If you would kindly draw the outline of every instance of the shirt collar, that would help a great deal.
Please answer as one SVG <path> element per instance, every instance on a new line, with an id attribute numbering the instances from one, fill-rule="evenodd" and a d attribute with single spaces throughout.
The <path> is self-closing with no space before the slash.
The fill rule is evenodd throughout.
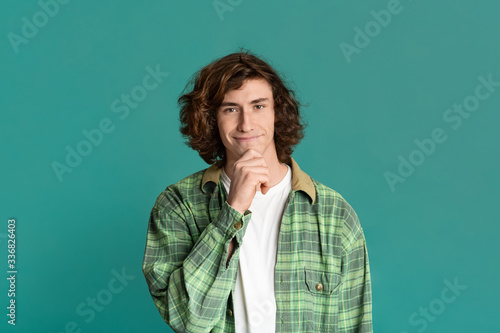
<path id="1" fill-rule="evenodd" d="M 316 194 L 315 188 L 310 176 L 300 169 L 298 165 L 293 158 L 291 158 L 292 180 L 292 190 L 297 191 L 301 190 L 307 194 L 311 199 L 313 204 L 315 202 L 315 198 Z M 218 185 L 221 169 L 215 165 L 211 165 L 205 172 L 202 179 L 201 189 L 205 193 L 204 187 L 207 182 L 212 182 Z"/>

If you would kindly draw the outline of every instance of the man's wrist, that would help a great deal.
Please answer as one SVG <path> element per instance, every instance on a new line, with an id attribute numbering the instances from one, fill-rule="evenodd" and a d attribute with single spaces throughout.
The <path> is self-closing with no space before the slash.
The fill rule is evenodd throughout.
<path id="1" fill-rule="evenodd" d="M 228 238 L 232 238 L 240 231 L 245 230 L 248 223 L 251 217 L 252 216 L 248 215 L 252 213 L 248 210 L 243 214 L 231 207 L 227 201 L 223 203 L 222 208 L 217 219 L 214 222 L 215 226 Z"/>
<path id="2" fill-rule="evenodd" d="M 229 206 L 243 215 L 244 215 L 247 210 L 248 209 L 243 209 L 240 207 L 238 207 L 238 205 L 234 203 L 230 202 L 230 200 L 227 200 L 227 202 Z"/>

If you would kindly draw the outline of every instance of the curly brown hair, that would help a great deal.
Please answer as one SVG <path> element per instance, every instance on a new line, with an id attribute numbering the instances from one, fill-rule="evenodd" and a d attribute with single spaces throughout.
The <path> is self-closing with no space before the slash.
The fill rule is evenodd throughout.
<path id="1" fill-rule="evenodd" d="M 216 118 L 216 112 L 223 101 L 226 92 L 240 88 L 246 79 L 264 79 L 271 85 L 273 94 L 275 115 L 274 138 L 278 158 L 280 162 L 290 164 L 294 146 L 298 144 L 303 137 L 305 125 L 302 121 L 299 110 L 300 104 L 296 98 L 294 91 L 289 89 L 274 69 L 267 63 L 248 51 L 241 51 L 237 53 L 233 53 L 217 59 L 194 74 L 187 85 L 178 101 L 180 108 L 180 131 L 183 136 L 188 139 L 187 145 L 198 152 L 204 161 L 209 164 L 215 164 L 220 167 L 224 166 L 226 159 L 226 151 L 219 134 Z M 187 94 L 185 90 L 191 90 Z"/>

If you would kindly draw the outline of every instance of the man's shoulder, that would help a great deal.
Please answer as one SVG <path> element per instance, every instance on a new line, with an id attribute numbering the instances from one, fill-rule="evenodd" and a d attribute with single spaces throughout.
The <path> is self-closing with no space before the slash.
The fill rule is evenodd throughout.
<path id="1" fill-rule="evenodd" d="M 357 221 L 358 219 L 357 215 L 350 203 L 345 199 L 343 195 L 336 190 L 310 177 L 315 187 L 316 193 L 316 204 L 320 206 L 324 209 L 331 210 L 331 213 L 338 217 L 341 217 L 346 220 L 353 220 Z"/>
<path id="2" fill-rule="evenodd" d="M 179 204 L 180 203 L 187 203 L 199 200 L 200 196 L 204 196 L 201 186 L 203 178 L 207 168 L 196 172 L 182 179 L 177 182 L 167 186 L 159 195 L 156 201 L 155 206 L 156 209 L 164 209 L 170 206 Z"/>
<path id="3" fill-rule="evenodd" d="M 342 227 L 342 236 L 346 239 L 345 243 L 349 244 L 360 237 L 362 237 L 362 228 L 358 216 L 353 208 L 345 198 L 337 191 L 328 186 L 327 186 L 316 180 L 311 178 L 316 190 L 316 200 L 315 204 L 318 205 L 318 211 L 320 211 L 323 218 L 323 223 L 332 223 L 333 226 L 340 222 Z"/>
<path id="4" fill-rule="evenodd" d="M 207 169 L 207 168 L 204 169 L 196 172 L 180 180 L 176 183 L 170 185 L 166 188 L 176 188 L 182 190 L 191 190 L 197 188 L 201 190 L 201 183 L 204 175 Z"/>
<path id="5" fill-rule="evenodd" d="M 314 185 L 316 193 L 316 199 L 317 204 L 324 205 L 329 205 L 336 204 L 334 205 L 344 204 L 348 204 L 345 198 L 338 191 L 311 177 L 310 178 Z"/>
<path id="6" fill-rule="evenodd" d="M 333 199 L 337 198 L 343 200 L 345 200 L 344 199 L 341 194 L 332 188 L 315 179 L 311 177 L 310 177 L 315 187 L 316 193 L 316 195 L 325 198 Z"/>

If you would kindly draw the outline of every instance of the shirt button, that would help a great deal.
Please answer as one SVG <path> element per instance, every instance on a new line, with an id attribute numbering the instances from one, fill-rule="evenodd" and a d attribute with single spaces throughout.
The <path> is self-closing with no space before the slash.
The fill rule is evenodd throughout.
<path id="1" fill-rule="evenodd" d="M 319 283 L 317 283 L 315 287 L 317 291 L 322 291 L 323 289 L 323 284 Z"/>
<path id="2" fill-rule="evenodd" d="M 231 309 L 229 309 L 228 312 L 229 316 L 233 316 L 233 313 Z"/>
<path id="3" fill-rule="evenodd" d="M 236 229 L 240 229 L 242 227 L 242 223 L 241 222 L 237 222 L 234 224 L 234 228 Z"/>

